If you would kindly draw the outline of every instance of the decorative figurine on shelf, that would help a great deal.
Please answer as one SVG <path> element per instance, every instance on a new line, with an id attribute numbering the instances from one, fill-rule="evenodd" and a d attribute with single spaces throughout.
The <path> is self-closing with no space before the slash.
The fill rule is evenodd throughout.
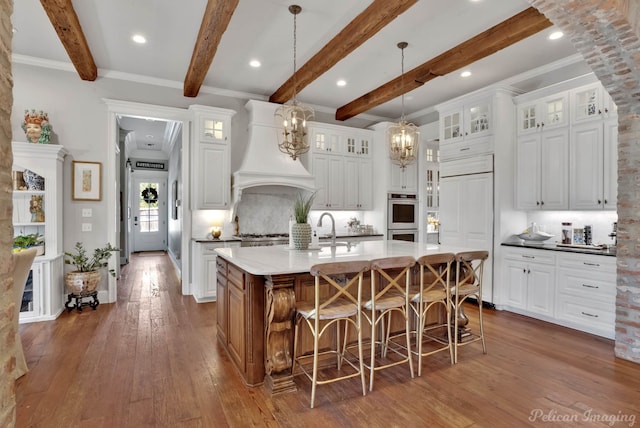
<path id="1" fill-rule="evenodd" d="M 30 111 L 25 109 L 25 115 L 24 120 L 21 126 L 25 132 L 28 142 L 40 144 L 48 144 L 50 139 L 51 127 L 48 118 L 48 113 L 41 111 L 37 112 L 34 109 Z"/>
<path id="2" fill-rule="evenodd" d="M 31 195 L 30 207 L 31 217 L 31 222 L 44 222 L 45 218 L 43 208 L 43 197 L 40 195 Z"/>

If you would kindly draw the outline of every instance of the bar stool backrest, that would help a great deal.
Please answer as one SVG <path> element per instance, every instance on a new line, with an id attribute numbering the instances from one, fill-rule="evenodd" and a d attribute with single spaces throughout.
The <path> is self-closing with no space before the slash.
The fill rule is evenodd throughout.
<path id="1" fill-rule="evenodd" d="M 315 306 L 317 313 L 321 314 L 323 310 L 334 302 L 339 299 L 345 299 L 352 303 L 358 309 L 361 304 L 361 300 L 362 274 L 370 270 L 370 263 L 367 261 L 355 261 L 353 262 L 344 262 L 317 264 L 310 267 L 310 274 L 315 277 Z M 329 286 L 329 293 L 321 292 L 320 279 L 323 279 Z M 315 316 L 315 312 L 311 312 L 308 317 Z"/>

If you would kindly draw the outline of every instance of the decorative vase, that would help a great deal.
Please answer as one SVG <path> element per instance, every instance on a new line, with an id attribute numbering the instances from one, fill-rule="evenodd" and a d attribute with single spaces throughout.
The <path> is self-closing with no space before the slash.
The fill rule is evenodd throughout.
<path id="1" fill-rule="evenodd" d="M 65 284 L 69 292 L 77 295 L 91 292 L 96 290 L 101 280 L 101 272 L 98 270 L 85 272 L 76 271 L 68 272 L 65 276 Z"/>
<path id="2" fill-rule="evenodd" d="M 311 233 L 312 229 L 310 224 L 306 223 L 294 223 L 291 228 L 291 232 L 295 249 L 300 250 L 307 250 L 311 241 Z"/>
<path id="3" fill-rule="evenodd" d="M 26 184 L 28 190 L 34 190 L 41 191 L 45 190 L 45 179 L 41 176 L 30 170 L 26 169 L 23 172 L 23 178 Z"/>

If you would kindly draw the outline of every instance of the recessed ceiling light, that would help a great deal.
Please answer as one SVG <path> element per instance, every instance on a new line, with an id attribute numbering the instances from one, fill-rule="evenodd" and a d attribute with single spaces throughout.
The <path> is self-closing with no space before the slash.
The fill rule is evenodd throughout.
<path id="1" fill-rule="evenodd" d="M 462 77 L 470 77 L 472 73 L 471 72 L 467 70 L 468 71 L 464 71 L 459 75 Z"/>
<path id="2" fill-rule="evenodd" d="M 154 135 L 148 134 L 145 136 L 147 139 L 153 139 L 155 138 Z"/>
<path id="3" fill-rule="evenodd" d="M 555 40 L 560 38 L 564 35 L 562 31 L 553 31 L 548 37 L 549 40 Z"/>
<path id="4" fill-rule="evenodd" d="M 347 82 L 343 79 L 341 79 L 336 82 L 337 86 L 342 87 L 346 86 Z"/>
<path id="5" fill-rule="evenodd" d="M 249 62 L 249 65 L 254 68 L 259 68 L 261 66 L 261 62 L 258 60 L 254 59 Z"/>
<path id="6" fill-rule="evenodd" d="M 132 40 L 136 43 L 141 44 L 145 44 L 146 42 L 146 38 L 143 36 L 139 34 L 136 34 L 132 36 Z"/>

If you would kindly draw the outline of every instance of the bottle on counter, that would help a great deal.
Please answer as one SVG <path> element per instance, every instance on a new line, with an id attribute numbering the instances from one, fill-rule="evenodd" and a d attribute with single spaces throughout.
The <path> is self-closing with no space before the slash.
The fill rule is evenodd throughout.
<path id="1" fill-rule="evenodd" d="M 316 248 L 320 247 L 319 246 L 319 237 L 316 229 L 314 229 L 312 235 L 311 243 L 311 247 Z"/>
<path id="2" fill-rule="evenodd" d="M 573 233 L 572 222 L 562 222 L 562 244 L 572 244 Z"/>

